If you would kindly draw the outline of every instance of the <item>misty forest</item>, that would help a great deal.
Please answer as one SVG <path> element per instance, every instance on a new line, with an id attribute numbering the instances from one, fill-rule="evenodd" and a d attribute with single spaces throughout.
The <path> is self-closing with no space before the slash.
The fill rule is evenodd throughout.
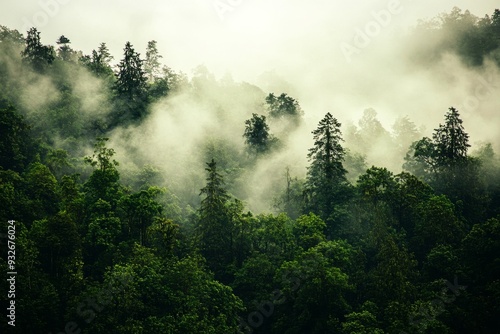
<path id="1" fill-rule="evenodd" d="M 61 36 L 51 44 L 42 44 L 43 28 L 23 32 L 0 25 L 0 234 L 2 276 L 15 266 L 15 327 L 5 315 L 10 281 L 2 278 L 2 333 L 331 333 L 354 334 L 411 333 L 500 333 L 500 142 L 474 139 L 467 122 L 480 108 L 464 110 L 461 99 L 441 110 L 436 124 L 419 124 L 403 109 L 390 125 L 380 120 L 380 111 L 367 105 L 352 121 L 338 116 L 336 109 L 307 110 L 292 90 L 270 91 L 255 84 L 236 81 L 229 75 L 217 79 L 204 64 L 194 68 L 191 76 L 171 68 L 154 39 L 141 46 L 124 41 L 123 54 L 115 54 L 95 35 L 96 47 L 88 54 L 71 48 L 78 36 Z M 500 13 L 498 9 L 482 18 L 456 8 L 435 18 L 417 22 L 403 38 L 427 42 L 413 44 L 406 61 L 418 70 L 454 58 L 469 73 L 483 73 L 489 82 L 500 80 Z M 8 224 L 15 226 L 15 264 L 7 258 Z M 479 93 L 488 95 L 493 88 L 483 87 Z M 493 109 L 499 113 L 499 99 Z"/>

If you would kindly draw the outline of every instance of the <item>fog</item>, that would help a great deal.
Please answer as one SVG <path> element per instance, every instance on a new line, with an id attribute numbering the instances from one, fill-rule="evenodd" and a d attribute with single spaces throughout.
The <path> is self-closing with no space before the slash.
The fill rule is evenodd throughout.
<path id="1" fill-rule="evenodd" d="M 389 134 L 396 119 L 406 116 L 427 136 L 437 127 L 449 106 L 459 108 L 472 144 L 490 142 L 500 151 L 499 113 L 500 71 L 491 61 L 486 60 L 484 66 L 473 69 L 464 65 L 456 55 L 449 54 L 428 66 L 416 65 L 413 50 L 429 41 L 409 39 L 407 32 L 421 19 L 429 19 L 456 6 L 481 17 L 494 11 L 497 1 L 383 1 L 338 3 L 330 1 L 251 1 L 207 0 L 185 1 L 149 1 L 144 5 L 130 1 L 117 1 L 31 0 L 1 5 L 0 23 L 24 33 L 30 26 L 36 26 L 41 32 L 43 43 L 52 44 L 62 34 L 70 38 L 72 48 L 88 54 L 102 42 L 106 42 L 116 62 L 121 59 L 123 45 L 129 40 L 143 56 L 148 41 L 156 39 L 163 63 L 176 71 L 183 71 L 192 79 L 196 67 L 203 63 L 215 78 L 197 91 L 201 99 L 193 99 L 193 92 L 181 91 L 151 105 L 149 117 L 139 126 L 115 129 L 110 135 L 111 143 L 124 170 L 133 171 L 148 163 L 157 166 L 165 176 L 166 185 L 189 201 L 190 194 L 197 196 L 204 183 L 203 169 L 209 145 L 222 146 L 220 139 L 231 145 L 224 149 L 229 156 L 223 163 L 229 172 L 233 160 L 245 159 L 243 138 L 244 122 L 253 113 L 264 113 L 263 102 L 268 93 L 286 93 L 297 99 L 305 113 L 303 124 L 293 131 L 283 132 L 271 124 L 271 128 L 282 142 L 283 148 L 272 154 L 253 161 L 251 169 L 226 175 L 234 195 L 243 199 L 253 211 L 267 211 L 278 188 L 284 185 L 284 169 L 290 166 L 292 175 L 304 178 L 307 164 L 307 151 L 312 145 L 311 131 L 328 111 L 340 120 L 348 148 L 354 152 L 364 150 L 348 140 L 348 125 L 355 132 L 365 109 L 376 110 L 376 117 Z M 82 98 L 84 111 L 90 115 L 106 108 L 106 95 L 89 73 L 74 73 L 74 89 Z M 366 165 L 385 166 L 395 172 L 400 172 L 403 155 L 374 138 L 372 147 L 365 147 Z M 25 107 L 35 109 L 57 97 L 51 84 L 42 77 L 31 78 L 23 83 Z"/>

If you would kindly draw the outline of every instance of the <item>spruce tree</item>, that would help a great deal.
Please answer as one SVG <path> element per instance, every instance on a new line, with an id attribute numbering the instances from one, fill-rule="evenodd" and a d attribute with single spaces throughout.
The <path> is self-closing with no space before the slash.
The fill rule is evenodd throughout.
<path id="1" fill-rule="evenodd" d="M 424 138 L 412 145 L 413 154 L 407 155 L 405 167 L 428 182 L 439 193 L 448 196 L 467 220 L 474 222 L 479 221 L 483 215 L 484 207 L 484 188 L 480 181 L 479 174 L 479 164 L 477 159 L 468 156 L 469 136 L 465 131 L 458 110 L 451 106 L 445 116 L 445 122 L 435 129 L 432 138 Z"/>
<path id="2" fill-rule="evenodd" d="M 205 187 L 201 189 L 200 195 L 204 195 L 199 212 L 200 214 L 200 219 L 198 227 L 198 232 L 200 240 L 201 251 L 207 261 L 209 268 L 215 272 L 217 279 L 225 276 L 225 267 L 231 260 L 231 236 L 232 234 L 229 215 L 226 204 L 229 199 L 229 196 L 224 188 L 224 181 L 222 176 L 217 170 L 216 162 L 212 159 L 207 165 L 206 171 L 208 172 L 207 183 Z"/>
<path id="3" fill-rule="evenodd" d="M 153 40 L 148 42 L 146 53 L 146 57 L 144 65 L 145 71 L 147 78 L 150 83 L 154 82 L 160 75 L 160 59 L 163 57 L 159 53 L 157 47 L 157 41 Z"/>
<path id="4" fill-rule="evenodd" d="M 70 40 L 65 36 L 61 35 L 56 42 L 59 46 L 57 50 L 57 54 L 60 59 L 64 61 L 71 61 L 75 53 L 68 44 L 71 44 Z"/>
<path id="5" fill-rule="evenodd" d="M 109 77 L 113 75 L 113 71 L 111 68 L 110 62 L 114 57 L 110 53 L 106 43 L 101 43 L 97 51 L 92 49 L 92 56 L 87 55 L 80 58 L 80 61 L 94 74 L 99 77 Z"/>
<path id="6" fill-rule="evenodd" d="M 467 151 L 470 146 L 468 142 L 469 140 L 469 136 L 465 131 L 458 110 L 452 107 L 451 106 L 445 116 L 445 124 L 440 124 L 433 134 L 433 140 L 435 144 L 437 164 L 442 167 L 450 166 L 459 162 L 465 161 L 467 157 Z"/>
<path id="7" fill-rule="evenodd" d="M 27 36 L 25 39 L 25 48 L 21 53 L 23 60 L 30 64 L 36 71 L 43 71 L 47 65 L 52 64 L 55 58 L 53 48 L 49 46 L 46 46 L 41 43 L 40 32 L 38 32 L 36 28 L 32 28 L 27 32 Z"/>
<path id="8" fill-rule="evenodd" d="M 346 199 L 348 183 L 346 177 L 347 170 L 342 166 L 346 153 L 341 144 L 343 140 L 340 128 L 341 124 L 328 112 L 320 122 L 317 129 L 312 132 L 314 140 L 314 146 L 309 150 L 308 157 L 310 164 L 308 168 L 306 184 L 306 211 L 311 211 L 321 216 L 322 219 L 328 220 L 333 212 L 335 206 L 342 203 Z"/>
<path id="9" fill-rule="evenodd" d="M 119 94 L 131 99 L 143 96 L 146 88 L 146 77 L 143 68 L 143 62 L 140 58 L 140 54 L 135 51 L 130 42 L 127 42 L 124 51 L 124 57 L 120 62 L 118 66 L 119 70 L 117 74 L 116 90 Z"/>
<path id="10" fill-rule="evenodd" d="M 135 51 L 130 42 L 127 42 L 124 51 L 124 58 L 119 62 L 117 77 L 115 85 L 115 90 L 122 104 L 117 107 L 121 113 L 118 117 L 128 119 L 138 119 L 144 116 L 146 107 L 147 94 L 147 80 L 145 72 L 143 68 L 143 62 L 140 58 L 140 54 Z M 125 111 L 125 115 L 122 114 Z"/>

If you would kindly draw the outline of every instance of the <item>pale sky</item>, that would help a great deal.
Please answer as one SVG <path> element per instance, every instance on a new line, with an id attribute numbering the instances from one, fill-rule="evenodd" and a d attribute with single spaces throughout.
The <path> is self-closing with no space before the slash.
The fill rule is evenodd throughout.
<path id="1" fill-rule="evenodd" d="M 391 2 L 399 3 L 400 14 L 392 15 L 390 23 L 380 31 L 380 36 L 391 34 L 401 28 L 414 24 L 418 18 L 431 18 L 444 11 L 448 12 L 455 6 L 469 10 L 474 14 L 481 17 L 499 7 L 498 0 L 464 1 L 422 1 L 400 0 L 353 1 L 257 0 L 159 0 L 134 1 L 114 0 L 30 0 L 12 1 L 2 0 L 0 15 L 0 24 L 25 32 L 28 26 L 37 26 L 45 44 L 53 44 L 62 33 L 71 39 L 73 48 L 88 54 L 102 42 L 107 43 L 116 59 L 120 59 L 124 43 L 129 40 L 142 55 L 148 40 L 157 40 L 159 49 L 165 63 L 174 69 L 190 72 L 193 68 L 202 63 L 219 76 L 230 71 L 237 80 L 251 80 L 256 74 L 275 69 L 281 72 L 311 69 L 321 72 L 329 60 L 343 60 L 340 43 L 351 40 L 357 28 L 364 29 L 373 19 L 372 12 L 387 9 Z"/>
<path id="2" fill-rule="evenodd" d="M 164 64 L 177 71 L 182 71 L 190 76 L 194 68 L 203 63 L 218 78 L 229 72 L 237 82 L 244 81 L 260 85 L 258 78 L 264 72 L 273 71 L 293 88 L 289 93 L 299 100 L 313 126 L 326 111 L 337 114 L 342 121 L 359 119 L 364 109 L 372 107 L 376 109 L 382 122 L 389 126 L 397 116 L 409 115 L 411 119 L 432 129 L 451 105 L 460 105 L 474 87 L 466 87 L 467 83 L 479 80 L 460 65 L 446 69 L 448 62 L 438 67 L 441 74 L 412 71 L 406 60 L 404 45 L 395 41 L 420 19 L 430 19 L 457 6 L 478 16 L 491 15 L 500 5 L 497 0 L 414 1 L 410 0 L 339 1 L 325 0 L 151 0 L 141 1 L 107 0 L 31 0 L 13 1 L 1 0 L 0 24 L 25 32 L 31 26 L 36 26 L 41 33 L 43 43 L 55 45 L 55 40 L 63 34 L 71 40 L 73 49 L 89 54 L 102 42 L 106 42 L 116 62 L 122 58 L 122 50 L 128 40 L 143 57 L 148 40 L 156 40 Z M 476 128 L 479 136 L 489 133 L 498 133 L 496 128 L 485 132 L 483 124 L 491 126 L 490 112 L 496 105 L 492 94 L 478 107 L 487 109 L 479 119 L 476 112 L 463 115 L 475 121 L 469 128 Z M 366 45 L 346 57 L 345 45 L 352 45 L 359 31 L 370 32 Z M 446 86 L 435 78 L 448 75 L 460 76 L 450 82 L 455 86 Z"/>

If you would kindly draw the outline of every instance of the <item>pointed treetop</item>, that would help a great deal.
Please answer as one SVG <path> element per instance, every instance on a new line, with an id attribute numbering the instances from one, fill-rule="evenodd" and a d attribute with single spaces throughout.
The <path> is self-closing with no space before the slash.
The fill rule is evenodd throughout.
<path id="1" fill-rule="evenodd" d="M 463 122 L 457 109 L 451 106 L 445 116 L 445 124 L 440 124 L 433 134 L 433 140 L 436 144 L 437 156 L 441 163 L 455 162 L 466 158 L 468 149 L 470 147 L 469 140 L 469 135 L 466 133 L 462 124 Z"/>

